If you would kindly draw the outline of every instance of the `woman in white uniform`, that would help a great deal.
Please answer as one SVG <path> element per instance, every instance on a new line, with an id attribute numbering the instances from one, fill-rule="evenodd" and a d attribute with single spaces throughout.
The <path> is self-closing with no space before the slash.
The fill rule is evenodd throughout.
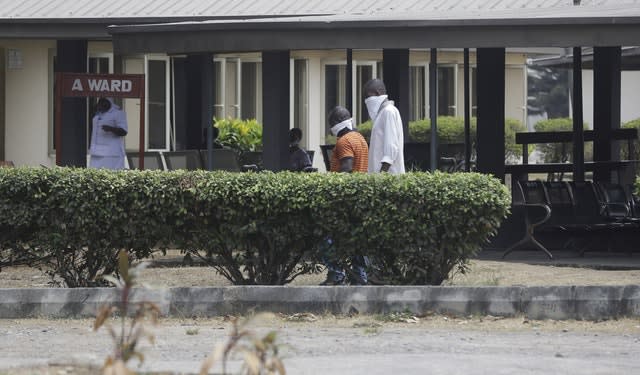
<path id="1" fill-rule="evenodd" d="M 99 98 L 97 105 L 97 111 L 93 118 L 92 125 L 92 133 L 90 149 L 90 167 L 117 170 L 125 168 L 125 157 L 124 138 L 127 134 L 128 130 L 126 115 L 110 98 Z"/>

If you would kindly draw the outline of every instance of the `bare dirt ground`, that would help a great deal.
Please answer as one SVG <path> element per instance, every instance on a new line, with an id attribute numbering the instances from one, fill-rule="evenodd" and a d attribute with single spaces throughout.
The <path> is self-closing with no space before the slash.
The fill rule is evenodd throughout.
<path id="1" fill-rule="evenodd" d="M 366 316 L 346 316 L 299 314 L 289 316 L 269 314 L 253 320 L 248 327 L 261 337 L 271 330 L 276 330 L 278 343 L 284 344 L 282 355 L 288 374 L 383 374 L 398 373 L 414 375 L 427 373 L 442 374 L 592 374 L 636 373 L 640 360 L 631 354 L 640 342 L 640 319 L 625 319 L 596 322 L 572 321 L 534 321 L 521 317 L 507 319 L 488 316 L 457 317 L 440 315 L 413 317 L 405 314 Z M 83 375 L 100 373 L 99 367 L 113 347 L 105 331 L 92 332 L 92 319 L 58 320 L 36 319 L 0 320 L 0 336 L 11 340 L 0 340 L 0 375 Z M 216 344 L 226 341 L 230 325 L 227 317 L 201 319 L 162 319 L 156 327 L 148 327 L 156 336 L 155 345 L 143 344 L 141 349 L 146 358 L 142 371 L 159 374 L 195 373 Z"/>
<path id="2" fill-rule="evenodd" d="M 524 285 L 528 286 L 563 285 L 622 285 L 637 284 L 640 280 L 640 270 L 597 270 L 586 268 L 558 267 L 550 265 L 532 265 L 521 263 L 502 262 L 482 260 L 473 260 L 470 264 L 470 270 L 465 274 L 454 272 L 444 285 L 471 286 L 507 286 Z M 214 268 L 198 266 L 194 267 L 162 267 L 148 268 L 142 271 L 140 282 L 155 287 L 227 286 L 232 284 L 215 272 Z M 37 269 L 26 267 L 7 267 L 0 270 L 0 288 L 36 288 L 49 287 L 49 278 L 44 272 Z M 325 279 L 325 273 L 311 275 L 307 275 L 296 278 L 291 285 L 317 285 Z"/>
<path id="3" fill-rule="evenodd" d="M 288 353 L 285 361 L 288 373 L 303 374 L 343 373 L 348 374 L 423 374 L 427 367 L 435 374 L 525 373 L 529 374 L 568 373 L 592 374 L 633 373 L 640 367 L 640 361 L 629 355 L 640 342 L 640 322 L 638 318 L 598 321 L 535 321 L 525 317 L 461 316 L 434 315 L 412 316 L 404 312 L 384 315 L 356 316 L 315 315 L 311 314 L 271 315 L 253 323 L 252 327 L 259 331 L 277 330 L 280 341 L 296 349 Z M 99 366 L 110 351 L 111 345 L 105 331 L 92 332 L 92 319 L 0 319 L 0 375 L 84 375 L 100 373 Z M 640 270 L 611 271 L 483 260 L 472 260 L 467 274 L 454 273 L 445 284 L 462 286 L 617 285 L 638 284 Z M 153 330 L 158 338 L 154 346 L 145 348 L 146 364 L 142 370 L 157 375 L 197 372 L 198 367 L 215 344 L 224 341 L 230 325 L 227 317 L 201 319 L 163 319 Z M 154 287 L 199 286 L 223 286 L 231 284 L 209 267 L 150 267 L 143 271 L 139 282 Z M 22 288 L 49 287 L 49 278 L 42 271 L 26 267 L 9 267 L 0 271 L 0 288 Z M 297 278 L 292 285 L 316 285 L 324 279 L 325 273 Z M 360 363 L 346 369 L 338 363 Z M 606 347 L 607 355 L 600 353 Z"/>

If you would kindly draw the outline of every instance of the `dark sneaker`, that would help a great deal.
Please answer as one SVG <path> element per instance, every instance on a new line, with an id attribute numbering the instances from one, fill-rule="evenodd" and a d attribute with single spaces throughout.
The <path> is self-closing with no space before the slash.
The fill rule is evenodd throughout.
<path id="1" fill-rule="evenodd" d="M 345 280 L 344 276 L 332 271 L 327 272 L 327 277 L 325 281 L 319 284 L 321 286 L 330 286 L 341 285 L 345 285 Z"/>
<path id="2" fill-rule="evenodd" d="M 327 279 L 318 285 L 323 286 L 341 286 L 345 285 L 345 283 L 344 279 L 337 280 L 335 279 Z"/>
<path id="3" fill-rule="evenodd" d="M 347 278 L 350 285 L 367 285 L 368 283 L 367 278 L 367 274 L 361 269 L 349 269 L 348 272 Z"/>
<path id="4" fill-rule="evenodd" d="M 362 285 L 366 285 L 368 284 L 367 280 L 362 278 L 358 276 L 352 276 L 350 275 L 348 279 L 350 285 L 360 286 Z"/>

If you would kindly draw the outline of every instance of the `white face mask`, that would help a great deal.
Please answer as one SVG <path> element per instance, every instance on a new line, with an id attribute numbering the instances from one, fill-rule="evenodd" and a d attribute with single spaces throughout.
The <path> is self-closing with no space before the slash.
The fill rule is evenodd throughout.
<path id="1" fill-rule="evenodd" d="M 347 128 L 352 131 L 353 127 L 353 122 L 351 118 L 346 120 L 345 120 L 335 125 L 330 129 L 332 134 L 335 136 L 337 136 L 339 132 L 346 128 Z"/>
<path id="2" fill-rule="evenodd" d="M 372 121 L 374 121 L 379 111 L 380 107 L 385 100 L 386 100 L 388 96 L 386 95 L 381 95 L 379 96 L 371 96 L 365 99 L 365 104 L 367 107 L 368 112 L 370 117 Z"/>

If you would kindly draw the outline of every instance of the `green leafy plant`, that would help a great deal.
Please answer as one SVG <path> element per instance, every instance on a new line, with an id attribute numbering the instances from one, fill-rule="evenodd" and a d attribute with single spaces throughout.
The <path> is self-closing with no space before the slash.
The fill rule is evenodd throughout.
<path id="1" fill-rule="evenodd" d="M 219 132 L 217 142 L 226 147 L 232 148 L 240 154 L 249 151 L 259 151 L 262 147 L 262 125 L 254 119 L 244 120 L 236 118 L 228 118 L 224 119 L 214 119 L 214 126 L 218 128 Z"/>
<path id="2" fill-rule="evenodd" d="M 570 162 L 572 159 L 572 147 L 571 143 L 552 143 L 548 144 L 539 144 L 537 147 L 541 154 L 545 163 L 555 163 Z M 534 127 L 536 131 L 541 132 L 566 131 L 573 131 L 573 120 L 570 118 L 555 118 L 537 122 Z M 585 143 L 585 160 L 588 160 L 592 158 L 592 152 L 593 148 L 591 143 Z M 587 124 L 585 123 L 583 128 L 587 129 Z"/>
<path id="3" fill-rule="evenodd" d="M 132 304 L 130 300 L 130 296 L 132 289 L 136 284 L 137 275 L 141 267 L 130 268 L 126 251 L 119 251 L 119 278 L 108 276 L 103 277 L 117 287 L 120 292 L 120 306 L 114 306 L 106 305 L 100 308 L 94 323 L 94 330 L 96 331 L 104 326 L 108 331 L 114 343 L 114 349 L 112 354 L 108 356 L 104 363 L 103 370 L 103 375 L 122 375 L 135 374 L 127 368 L 127 364 L 131 359 L 136 358 L 142 363 L 145 357 L 137 348 L 141 340 L 147 339 L 150 343 L 154 343 L 154 335 L 144 327 L 147 320 L 156 325 L 160 314 L 159 308 L 153 303 L 144 301 Z M 108 323 L 108 319 L 118 313 L 120 323 L 118 329 Z"/>
<path id="4" fill-rule="evenodd" d="M 279 356 L 280 345 L 276 343 L 277 333 L 273 331 L 268 332 L 265 336 L 260 337 L 254 332 L 248 328 L 251 318 L 244 319 L 236 317 L 231 317 L 231 331 L 228 339 L 226 343 L 217 345 L 212 352 L 202 364 L 200 374 L 207 375 L 212 368 L 218 363 L 221 363 L 222 371 L 222 375 L 227 375 L 227 363 L 230 357 L 235 353 L 242 354 L 244 361 L 241 374 L 248 375 L 276 375 L 274 374 L 286 375 L 286 370 L 282 360 Z"/>
<path id="5" fill-rule="evenodd" d="M 634 155 L 629 155 L 628 147 L 621 147 L 621 160 L 640 160 L 640 143 L 637 138 L 633 141 L 634 151 Z M 640 134 L 640 118 L 626 122 L 622 126 L 622 128 L 633 128 L 637 129 Z"/>

